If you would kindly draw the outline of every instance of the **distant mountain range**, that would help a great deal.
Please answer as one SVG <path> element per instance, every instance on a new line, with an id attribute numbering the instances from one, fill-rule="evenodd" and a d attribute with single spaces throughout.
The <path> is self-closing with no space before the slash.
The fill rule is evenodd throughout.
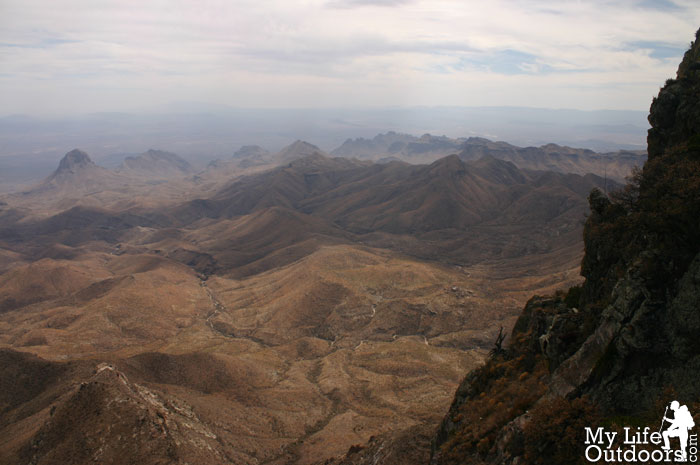
<path id="1" fill-rule="evenodd" d="M 188 162 L 177 155 L 172 153 L 159 150 L 149 149 L 148 151 L 136 157 L 130 156 L 125 158 L 118 170 L 139 176 L 147 176 L 155 179 L 164 178 L 169 178 L 175 176 L 183 176 L 194 173 L 195 169 Z"/>
<path id="2" fill-rule="evenodd" d="M 481 364 L 501 326 L 511 327 L 527 296 L 579 284 L 583 221 L 589 212 L 587 198 L 592 188 L 614 191 L 620 184 L 597 174 L 573 174 L 564 171 L 596 166 L 597 154 L 554 146 L 526 149 L 479 139 L 418 138 L 390 133 L 345 157 L 330 154 L 300 139 L 274 154 L 250 144 L 199 172 L 175 154 L 154 150 L 127 158 L 112 170 L 97 166 L 86 152 L 77 149 L 65 154 L 54 173 L 32 188 L 0 198 L 0 463 L 77 464 L 98 460 L 152 464 L 171 463 L 317 464 L 348 455 L 348 451 L 388 434 L 427 446 L 464 372 Z M 539 168 L 551 162 L 561 170 L 530 169 L 517 164 Z"/>
<path id="3" fill-rule="evenodd" d="M 236 243 L 247 244 L 236 232 L 210 238 L 198 252 L 214 257 L 217 269 L 236 269 L 238 274 L 280 265 L 279 259 L 268 262 L 265 254 L 290 247 L 287 261 L 300 258 L 297 245 L 314 236 L 321 243 L 362 243 L 391 249 L 417 257 L 471 263 L 489 259 L 508 259 L 570 247 L 577 244 L 587 194 L 593 187 L 613 189 L 618 185 L 595 175 L 580 175 L 520 169 L 513 163 L 487 155 L 478 160 L 464 161 L 459 155 L 450 155 L 427 165 L 415 165 L 399 162 L 381 163 L 326 156 L 311 144 L 299 140 L 271 158 L 287 164 L 260 172 L 253 172 L 204 191 L 195 188 L 201 179 L 183 176 L 190 169 L 173 156 L 151 151 L 139 158 L 129 160 L 115 173 L 95 165 L 84 152 L 74 150 L 65 156 L 55 173 L 34 189 L 8 199 L 18 205 L 40 205 L 46 210 L 48 201 L 58 194 L 60 209 L 74 201 L 87 208 L 69 210 L 38 222 L 24 221 L 21 226 L 6 225 L 5 234 L 41 235 L 41 242 L 51 242 L 51 233 L 60 241 L 76 221 L 98 236 L 117 237 L 136 226 L 178 228 L 193 224 L 252 216 L 246 227 L 258 239 L 274 235 L 265 247 L 254 246 L 255 253 L 240 253 Z M 158 187 L 143 181 L 153 170 L 177 174 L 176 178 Z M 168 194 L 175 191 L 193 196 L 207 192 L 206 197 L 175 203 L 167 200 Z M 155 202 L 165 205 L 154 210 L 146 206 Z M 277 237 L 276 229 L 286 230 L 286 234 Z M 138 176 L 127 178 L 134 170 Z M 106 232 L 103 224 L 112 224 Z M 139 203 L 140 195 L 148 201 Z M 271 215 L 279 221 L 269 221 Z M 254 149 L 256 158 L 261 151 Z"/>
<path id="4" fill-rule="evenodd" d="M 427 134 L 420 137 L 390 131 L 385 134 L 380 134 L 371 139 L 358 138 L 346 140 L 341 146 L 331 151 L 331 155 L 364 159 L 376 159 L 380 157 L 392 156 L 408 161 L 421 161 L 427 157 L 431 158 L 453 154 L 459 152 L 466 139 L 453 139 L 443 136 L 434 136 Z"/>
<path id="5" fill-rule="evenodd" d="M 465 160 L 475 160 L 487 155 L 500 159 L 513 162 L 517 167 L 525 169 L 557 171 L 563 173 L 585 174 L 592 173 L 622 182 L 631 172 L 634 166 L 640 167 L 647 157 L 644 151 L 621 151 L 605 153 L 599 153 L 586 149 L 579 149 L 551 144 L 538 147 L 519 147 L 503 142 L 494 142 L 484 138 L 465 138 L 453 139 L 443 136 L 433 136 L 428 134 L 418 137 L 392 132 L 380 134 L 371 139 L 349 139 L 330 153 L 337 156 L 376 160 L 399 159 L 410 163 L 427 162 L 455 153 Z"/>

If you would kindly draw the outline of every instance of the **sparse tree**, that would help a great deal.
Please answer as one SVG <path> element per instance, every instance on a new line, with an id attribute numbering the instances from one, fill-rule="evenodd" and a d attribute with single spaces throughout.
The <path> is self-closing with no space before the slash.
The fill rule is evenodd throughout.
<path id="1" fill-rule="evenodd" d="M 488 353 L 491 358 L 501 355 L 505 354 L 505 349 L 503 349 L 502 344 L 506 336 L 503 331 L 502 325 L 499 330 L 499 333 L 494 343 L 494 348 Z"/>
<path id="2" fill-rule="evenodd" d="M 642 171 L 638 166 L 634 166 L 631 173 L 626 179 L 628 183 L 622 188 L 611 193 L 610 197 L 613 202 L 622 206 L 629 212 L 635 211 L 640 189 L 640 185 L 642 178 Z"/>

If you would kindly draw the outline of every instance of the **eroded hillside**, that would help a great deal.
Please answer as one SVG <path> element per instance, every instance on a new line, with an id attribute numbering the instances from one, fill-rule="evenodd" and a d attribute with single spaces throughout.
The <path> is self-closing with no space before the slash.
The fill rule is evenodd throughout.
<path id="1" fill-rule="evenodd" d="M 117 173 L 97 167 L 82 151 L 70 152 L 55 174 L 33 190 L 8 197 L 0 207 L 0 336 L 7 375 L 41 372 L 41 377 L 23 376 L 1 403 L 0 463 L 120 463 L 123 458 L 141 463 L 316 463 L 344 456 L 352 446 L 369 443 L 382 448 L 380 437 L 415 438 L 424 445 L 444 414 L 463 373 L 482 364 L 501 326 L 510 328 L 528 296 L 578 284 L 582 229 L 589 190 L 613 186 L 603 178 L 518 169 L 514 164 L 490 157 L 466 162 L 454 155 L 428 165 L 384 164 L 330 157 L 300 140 L 274 156 L 254 147 L 243 150 L 233 160 L 195 176 L 175 155 L 152 151 L 130 160 Z M 166 173 L 154 183 L 147 173 L 153 170 Z M 281 166 L 264 168 L 270 158 L 283 162 Z M 238 170 L 247 159 L 249 171 Z"/>

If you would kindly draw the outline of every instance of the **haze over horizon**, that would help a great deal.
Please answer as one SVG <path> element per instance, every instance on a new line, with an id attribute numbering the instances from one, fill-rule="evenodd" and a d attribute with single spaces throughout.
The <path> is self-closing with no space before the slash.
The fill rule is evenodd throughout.
<path id="1" fill-rule="evenodd" d="M 512 106 L 544 108 L 646 110 L 661 81 L 673 73 L 700 16 L 700 4 L 685 0 L 601 2 L 490 1 L 473 3 L 412 0 L 322 0 L 299 2 L 203 2 L 168 5 L 126 1 L 105 5 L 83 0 L 70 0 L 57 9 L 54 2 L 9 0 L 0 5 L 0 98 L 3 102 L 2 114 L 69 115 L 96 112 L 142 112 L 180 101 L 243 108 L 316 108 L 446 106 Z"/>
<path id="2" fill-rule="evenodd" d="M 348 138 L 369 138 L 388 131 L 461 137 L 483 137 L 529 147 L 552 143 L 603 151 L 645 148 L 647 109 L 660 84 L 673 72 L 700 17 L 700 7 L 693 2 L 636 0 L 550 3 L 543 0 L 479 2 L 404 0 L 316 0 L 300 2 L 186 2 L 165 5 L 128 1 L 106 4 L 80 0 L 62 2 L 61 8 L 44 0 L 7 0 L 0 7 L 0 192 L 48 176 L 64 153 L 78 146 L 103 164 L 120 163 L 125 154 L 138 154 L 152 147 L 177 153 L 201 167 L 213 159 L 230 157 L 240 146 L 256 144 L 274 152 L 300 138 L 331 152 Z"/>

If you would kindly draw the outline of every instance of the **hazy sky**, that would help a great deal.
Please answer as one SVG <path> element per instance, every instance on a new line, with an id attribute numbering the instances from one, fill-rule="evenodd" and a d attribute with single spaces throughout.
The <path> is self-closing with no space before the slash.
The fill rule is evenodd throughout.
<path id="1" fill-rule="evenodd" d="M 178 101 L 214 103 L 242 107 L 312 107 L 450 105 L 472 106 L 503 105 L 584 109 L 626 109 L 645 110 L 663 82 L 671 76 L 700 23 L 700 3 L 696 0 L 593 1 L 505 0 L 472 1 L 468 0 L 254 0 L 158 1 L 136 0 L 0 0 L 0 114 L 23 113 L 28 114 L 131 110 Z"/>

